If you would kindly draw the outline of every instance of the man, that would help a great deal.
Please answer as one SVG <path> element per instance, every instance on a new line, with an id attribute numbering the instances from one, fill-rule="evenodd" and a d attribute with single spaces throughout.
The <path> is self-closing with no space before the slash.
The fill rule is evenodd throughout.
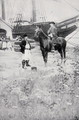
<path id="1" fill-rule="evenodd" d="M 53 38 L 57 36 L 57 30 L 56 26 L 54 22 L 52 22 L 51 24 L 50 22 L 50 27 L 47 32 L 49 37 Z"/>
<path id="2" fill-rule="evenodd" d="M 22 54 L 22 67 L 23 69 L 26 63 L 26 66 L 31 66 L 29 65 L 30 59 L 31 54 L 30 56 L 30 54 L 31 46 L 28 40 L 27 34 L 26 33 L 23 37 L 23 39 L 20 45 Z"/>

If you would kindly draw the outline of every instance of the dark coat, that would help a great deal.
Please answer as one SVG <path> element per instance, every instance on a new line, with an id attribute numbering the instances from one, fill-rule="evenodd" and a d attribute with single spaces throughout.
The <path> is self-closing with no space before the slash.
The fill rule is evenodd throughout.
<path id="1" fill-rule="evenodd" d="M 20 44 L 20 48 L 21 48 L 20 50 L 23 54 L 25 50 L 26 41 L 24 39 Z"/>
<path id="2" fill-rule="evenodd" d="M 20 51 L 24 54 L 25 50 L 26 42 L 24 39 L 20 44 L 20 49 L 21 47 Z M 31 51 L 31 46 L 29 42 L 30 48 Z"/>

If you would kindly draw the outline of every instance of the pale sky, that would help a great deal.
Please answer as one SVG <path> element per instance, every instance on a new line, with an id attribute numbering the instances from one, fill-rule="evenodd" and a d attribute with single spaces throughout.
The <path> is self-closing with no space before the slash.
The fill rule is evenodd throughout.
<path id="1" fill-rule="evenodd" d="M 37 19 L 39 21 L 41 21 L 41 17 L 39 16 L 45 16 L 45 19 L 43 20 L 49 21 L 54 20 L 52 21 L 59 22 L 66 19 L 74 16 L 79 14 L 79 12 L 77 10 L 73 9 L 76 8 L 79 9 L 79 0 L 34 0 L 36 1 Z M 31 0 L 4 0 L 5 4 L 6 20 L 8 23 L 10 18 L 15 18 L 17 14 L 22 13 L 23 17 L 23 19 L 27 20 L 31 20 L 30 19 L 32 15 L 32 7 Z M 71 5 L 71 6 L 69 5 L 70 3 Z M 75 7 L 73 8 L 71 7 Z"/>

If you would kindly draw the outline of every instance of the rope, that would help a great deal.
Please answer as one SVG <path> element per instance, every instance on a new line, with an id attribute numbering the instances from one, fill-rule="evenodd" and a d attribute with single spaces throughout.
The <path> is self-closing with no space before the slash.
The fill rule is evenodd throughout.
<path id="1" fill-rule="evenodd" d="M 42 29 L 42 33 L 48 38 L 48 34 L 47 36 L 46 34 Z"/>
<path id="2" fill-rule="evenodd" d="M 75 43 L 67 42 L 70 44 L 75 47 L 76 47 L 76 44 Z"/>
<path id="3" fill-rule="evenodd" d="M 67 39 L 67 42 L 75 35 L 79 32 L 79 28 L 76 33 L 74 33 L 71 37 Z"/>
<path id="4" fill-rule="evenodd" d="M 75 33 L 68 39 L 66 41 L 75 47 L 76 47 L 78 46 L 74 43 L 69 42 L 70 39 L 79 32 L 79 28 L 76 33 Z M 75 48 L 78 49 L 79 51 L 79 48 Z"/>
<path id="5" fill-rule="evenodd" d="M 79 9 L 78 9 L 69 3 L 68 1 L 64 0 L 67 4 L 73 8 L 78 12 L 79 12 Z M 70 38 L 67 39 L 67 42 L 75 35 L 79 32 L 79 29 L 77 32 L 73 34 Z M 73 45 L 75 44 L 68 42 L 75 47 L 77 46 L 75 45 Z M 78 47 L 77 49 L 79 50 Z"/>
<path id="6" fill-rule="evenodd" d="M 79 9 L 76 8 L 67 1 L 65 0 L 64 1 L 73 8 L 78 12 L 79 12 Z"/>

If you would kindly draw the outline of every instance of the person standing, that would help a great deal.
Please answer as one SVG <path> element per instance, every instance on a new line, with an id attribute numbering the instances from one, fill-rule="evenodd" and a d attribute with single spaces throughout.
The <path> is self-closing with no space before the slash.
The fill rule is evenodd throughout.
<path id="1" fill-rule="evenodd" d="M 11 50 L 12 52 L 12 46 L 11 41 L 9 36 L 7 39 L 7 50 Z"/>
<path id="2" fill-rule="evenodd" d="M 20 45 L 22 54 L 22 68 L 26 67 L 24 66 L 27 65 L 25 66 L 30 66 L 29 61 L 30 63 L 31 53 L 30 52 L 31 48 L 30 41 L 29 43 L 27 35 L 26 33 L 23 37 L 23 39 Z"/>
<path id="3" fill-rule="evenodd" d="M 6 39 L 2 36 L 2 49 L 5 50 L 7 49 L 7 43 Z"/>

